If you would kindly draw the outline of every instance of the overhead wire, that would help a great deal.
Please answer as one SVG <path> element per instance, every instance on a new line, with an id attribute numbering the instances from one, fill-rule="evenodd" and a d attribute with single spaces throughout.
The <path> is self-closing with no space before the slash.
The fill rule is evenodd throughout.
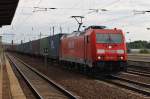
<path id="1" fill-rule="evenodd" d="M 112 7 L 121 1 L 122 0 L 116 0 L 103 6 L 101 6 L 101 8 L 110 7 L 111 6 Z M 124 16 L 120 18 L 117 18 L 111 19 L 103 22 L 101 23 L 108 22 L 119 20 L 122 19 L 120 20 L 132 17 L 134 15 L 130 15 L 128 16 Z M 76 5 L 78 5 L 78 2 L 74 7 L 70 8 L 56 8 L 59 9 L 74 10 L 90 10 L 88 9 L 84 9 L 76 8 Z M 32 18 L 32 15 L 30 16 L 29 17 L 24 20 L 26 21 L 23 20 L 19 25 L 20 27 L 22 23 L 25 24 L 28 20 L 31 16 Z M 92 10 L 90 14 L 88 11 L 87 15 L 83 15 L 85 16 L 95 14 L 95 12 L 94 14 L 95 11 L 97 13 L 98 11 L 97 12 L 96 11 L 97 10 L 93 10 L 93 13 Z M 42 1 L 43 0 L 39 0 L 37 4 L 35 5 L 39 6 Z M 66 20 L 65 22 L 59 23 L 62 24 L 66 24 Z M 100 9 L 99 7 L 98 9 Z M 79 4 L 80 4 L 80 3 L 79 2 Z"/>
<path id="2" fill-rule="evenodd" d="M 28 20 L 31 19 L 32 15 L 33 16 L 33 13 L 31 13 L 31 15 L 29 15 L 23 19 L 21 18 L 23 17 L 18 17 L 20 18 L 16 20 L 19 20 L 15 22 L 16 24 L 17 22 L 17 26 L 14 27 L 21 29 L 21 27 L 23 27 Z M 22 7 L 17 7 L 19 8 L 17 9 L 22 8 L 22 10 L 23 12 L 23 9 L 28 8 L 34 8 L 32 7 L 24 7 L 25 4 L 23 3 Z M 38 6 L 40 4 L 42 0 L 39 0 L 37 4 Z M 19 15 L 21 14 L 23 13 L 19 13 Z M 20 19 L 23 21 L 19 21 Z M 18 24 L 18 21 L 20 22 Z"/>
<path id="3" fill-rule="evenodd" d="M 133 16 L 134 15 L 127 15 L 129 16 L 124 16 L 120 18 L 115 18 L 104 22 L 116 21 L 117 20 L 129 18 Z M 101 7 L 102 8 L 108 6 L 106 7 L 111 6 L 112 6 L 120 2 L 122 0 L 116 0 L 108 4 Z M 98 10 L 99 9 L 93 9 L 93 11 L 87 13 L 82 16 L 85 16 L 93 14 L 93 12 L 96 12 L 97 14 Z M 77 10 L 90 10 L 88 9 L 84 9 L 76 8 Z M 75 9 L 75 8 L 71 8 L 73 9 L 69 8 L 59 8 L 62 9 L 71 9 L 69 10 Z"/>
<path id="4" fill-rule="evenodd" d="M 105 9 L 105 7 L 112 6 L 115 4 L 120 2 L 122 0 L 116 0 L 112 2 L 111 2 L 108 4 L 104 5 L 99 8 L 95 8 L 95 10 L 88 12 L 82 16 L 87 16 L 93 13 L 99 13 L 101 11 L 107 11 L 109 10 Z"/>
<path id="5" fill-rule="evenodd" d="M 37 6 L 37 7 L 34 8 L 42 9 L 44 9 L 40 11 L 46 10 L 46 11 L 50 9 L 50 10 L 54 9 L 52 10 L 56 9 L 60 9 L 73 10 L 91 10 L 91 11 L 81 16 L 85 16 L 93 13 L 94 12 L 100 12 L 98 11 L 99 9 L 85 9 L 81 8 L 83 9 L 79 8 L 73 8 L 75 7 L 69 8 L 41 8 Z M 102 6 L 103 7 L 115 4 L 119 2 L 120 2 L 120 0 L 116 0 L 106 5 Z M 42 1 L 40 0 L 38 4 Z M 104 9 L 102 9 L 100 10 L 104 11 Z"/>
<path id="6" fill-rule="evenodd" d="M 117 20 L 121 20 L 131 18 L 131 17 L 134 18 L 132 17 L 136 15 L 134 14 L 130 15 L 127 15 L 122 17 L 116 18 L 115 18 L 101 22 L 103 23 L 106 24 L 104 23 L 109 23 L 115 21 L 116 23 Z M 119 3 L 121 0 L 117 0 L 113 2 L 108 4 L 107 6 L 110 5 Z M 93 14 L 91 13 L 87 13 L 87 15 L 89 14 Z M 103 7 L 105 7 L 104 5 Z M 125 26 L 125 25 L 124 24 L 124 26 Z"/>
<path id="7" fill-rule="evenodd" d="M 90 9 L 86 9 L 74 8 L 53 8 L 56 9 L 64 9 L 77 10 L 88 10 Z M 110 6 L 119 2 L 120 2 L 120 0 L 116 0 L 104 6 L 101 7 Z M 37 4 L 37 7 L 41 2 L 42 0 L 39 0 Z M 86 14 L 92 14 L 92 12 L 89 13 L 89 12 Z M 93 13 L 95 11 L 97 11 L 93 9 Z M 84 14 L 84 16 L 85 16 L 85 15 Z"/>

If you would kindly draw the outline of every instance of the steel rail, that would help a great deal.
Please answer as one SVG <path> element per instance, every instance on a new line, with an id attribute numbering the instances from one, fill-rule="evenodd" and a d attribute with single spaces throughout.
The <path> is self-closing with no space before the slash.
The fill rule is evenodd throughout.
<path id="1" fill-rule="evenodd" d="M 141 72 L 140 71 L 128 70 L 126 73 L 138 75 L 146 77 L 150 77 L 150 74 Z"/>
<path id="2" fill-rule="evenodd" d="M 149 97 L 150 95 L 150 85 L 148 84 L 145 85 L 144 83 L 137 82 L 127 79 L 122 78 L 115 75 L 106 75 L 108 76 L 101 77 L 99 76 L 95 78 L 99 80 L 97 81 L 101 80 L 99 81 L 103 81 L 109 84 L 110 84 L 123 88 L 134 92 L 140 94 L 144 95 Z"/>
<path id="3" fill-rule="evenodd" d="M 130 90 L 140 93 L 147 96 L 150 96 L 150 88 L 150 84 L 147 84 L 139 82 L 135 82 L 135 81 L 124 78 L 118 77 L 120 76 L 113 75 L 109 76 L 114 79 L 112 80 L 105 80 L 108 82 L 114 84 L 118 86 L 123 87 Z M 118 83 L 120 82 L 125 82 L 123 83 Z M 116 82 L 117 79 L 119 82 Z M 149 90 L 147 90 L 148 88 Z M 127 84 L 124 84 L 125 83 Z"/>
<path id="4" fill-rule="evenodd" d="M 19 73 L 23 78 L 27 84 L 30 89 L 31 89 L 34 94 L 35 94 L 36 98 L 41 99 L 43 99 L 41 95 L 40 96 L 40 92 L 39 94 L 38 91 L 36 89 L 31 83 L 21 70 L 16 66 L 18 65 L 14 63 L 8 55 L 7 56 L 9 60 L 15 67 Z"/>
<path id="5" fill-rule="evenodd" d="M 41 73 L 27 64 L 20 59 L 16 57 L 13 56 L 15 59 L 23 64 L 35 73 L 45 80 L 56 88 L 60 91 L 65 95 L 68 97 L 70 98 L 68 99 L 77 99 L 80 97 L 73 94 L 64 88 L 63 87 L 52 80 L 45 75 Z M 34 90 L 36 94 L 37 94 L 40 99 L 43 99 L 40 95 L 36 90 Z M 12 61 L 16 67 L 18 66 Z M 9 58 L 10 59 L 9 55 L 7 55 Z M 29 80 L 28 83 L 30 84 Z M 33 88 L 35 89 L 34 86 Z M 26 78 L 26 77 L 25 76 L 25 78 Z M 31 87 L 32 87 L 32 86 L 31 85 Z"/>
<path id="6" fill-rule="evenodd" d="M 150 84 L 148 84 L 140 82 L 135 81 L 121 77 L 115 75 L 111 75 L 112 78 L 120 80 L 131 83 L 144 87 L 150 88 Z"/>
<path id="7" fill-rule="evenodd" d="M 127 70 L 131 71 L 138 72 L 145 74 L 149 74 L 150 76 L 150 72 L 142 70 L 132 69 L 134 68 L 128 68 Z"/>
<path id="8" fill-rule="evenodd" d="M 150 67 L 144 66 L 140 66 L 132 65 L 128 65 L 128 67 L 133 68 L 138 68 L 145 69 L 149 69 Z"/>

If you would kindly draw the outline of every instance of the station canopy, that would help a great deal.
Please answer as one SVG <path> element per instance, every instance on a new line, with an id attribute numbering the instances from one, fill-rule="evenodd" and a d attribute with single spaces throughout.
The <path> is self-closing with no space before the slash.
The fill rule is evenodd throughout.
<path id="1" fill-rule="evenodd" d="M 19 0 L 0 0 L 0 27 L 2 27 L 4 25 L 10 25 L 12 21 L 17 7 Z"/>

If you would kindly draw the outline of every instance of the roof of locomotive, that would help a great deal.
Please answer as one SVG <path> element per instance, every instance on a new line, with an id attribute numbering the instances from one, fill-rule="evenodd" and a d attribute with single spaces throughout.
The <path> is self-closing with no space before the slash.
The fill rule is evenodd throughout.
<path id="1" fill-rule="evenodd" d="M 97 31 L 101 30 L 114 31 L 114 32 L 117 31 L 122 31 L 119 29 L 115 29 L 117 28 L 112 29 L 109 29 L 105 26 L 99 26 L 94 25 L 90 26 L 83 31 L 75 31 L 70 34 L 67 34 L 62 37 L 62 39 L 65 38 L 73 37 L 78 36 L 84 35 L 86 32 L 86 31 L 93 30 Z"/>
<path id="2" fill-rule="evenodd" d="M 104 26 L 99 26 L 94 25 L 87 27 L 85 30 L 85 31 L 91 29 L 106 29 L 108 27 Z"/>

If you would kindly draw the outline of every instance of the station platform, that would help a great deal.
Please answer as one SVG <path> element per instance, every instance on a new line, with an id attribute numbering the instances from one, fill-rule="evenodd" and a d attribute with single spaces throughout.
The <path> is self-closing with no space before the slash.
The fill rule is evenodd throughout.
<path id="1" fill-rule="evenodd" d="M 17 78 L 14 73 L 8 60 L 2 53 L 0 56 L 0 99 L 26 99 L 26 97 L 21 87 Z"/>

